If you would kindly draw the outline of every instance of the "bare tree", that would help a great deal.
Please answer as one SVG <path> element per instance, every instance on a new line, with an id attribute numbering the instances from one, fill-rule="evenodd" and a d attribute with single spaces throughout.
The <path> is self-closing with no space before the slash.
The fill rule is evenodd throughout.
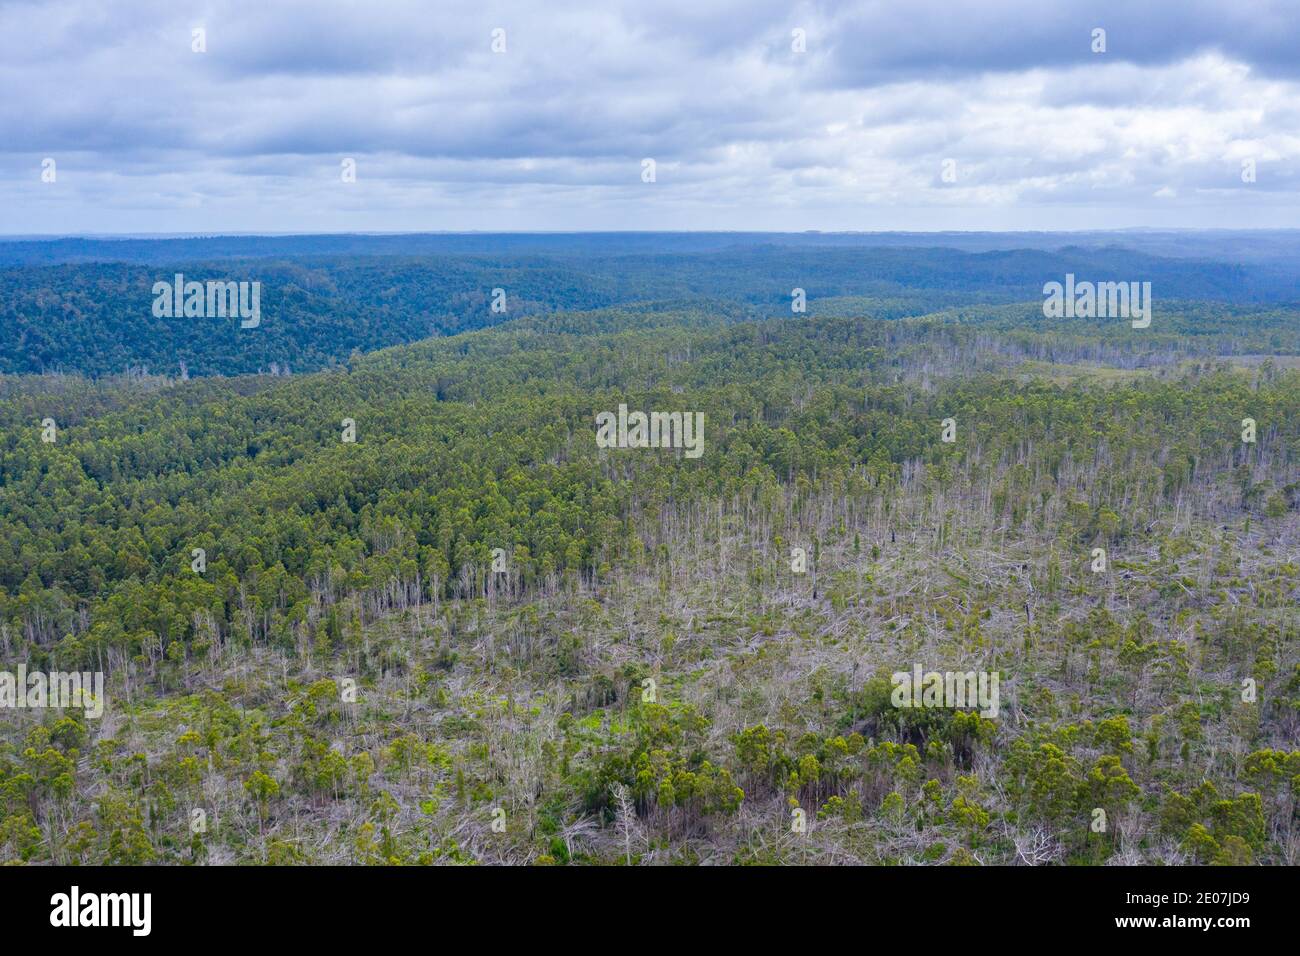
<path id="1" fill-rule="evenodd" d="M 639 829 L 633 804 L 627 786 L 619 782 L 613 782 L 610 787 L 617 806 L 617 826 L 622 834 L 625 846 L 625 857 L 627 865 L 631 866 L 631 848 L 633 835 L 638 833 Z"/>

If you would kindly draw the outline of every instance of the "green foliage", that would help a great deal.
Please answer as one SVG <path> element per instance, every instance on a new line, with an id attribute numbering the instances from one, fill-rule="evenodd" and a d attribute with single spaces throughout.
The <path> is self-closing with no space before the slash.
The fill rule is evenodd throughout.
<path id="1" fill-rule="evenodd" d="M 0 727 L 0 859 L 33 862 L 590 862 L 695 858 L 708 840 L 740 859 L 788 851 L 762 827 L 788 828 L 791 801 L 814 821 L 800 854 L 833 848 L 867 861 L 1012 863 L 1025 833 L 1041 833 L 1053 862 L 1102 862 L 1123 846 L 1153 861 L 1186 854 L 1203 863 L 1283 860 L 1300 772 L 1295 559 L 1283 548 L 1297 521 L 1300 373 L 1276 367 L 1235 369 L 1200 350 L 1235 346 L 1279 325 L 1281 313 L 1257 316 L 1236 329 L 1202 303 L 1171 312 L 1171 330 L 1140 339 L 1123 330 L 1044 328 L 1016 306 L 972 305 L 932 318 L 861 318 L 862 299 L 798 321 L 765 319 L 731 304 L 532 315 L 502 326 L 356 357 L 316 374 L 187 381 L 0 378 L 0 659 L 30 667 L 103 670 L 113 719 L 99 724 L 76 711 L 24 714 Z M 593 415 L 620 405 L 704 411 L 706 455 L 595 449 Z M 1002 709 L 894 706 L 889 674 L 912 666 L 969 671 L 974 663 L 1002 674 Z M 368 264 L 405 303 L 428 270 Z M 406 311 L 369 302 L 393 322 L 373 343 L 413 337 Z M 1247 414 L 1262 422 L 1257 447 L 1242 447 L 1233 428 Z M 508 812 L 507 832 L 467 833 L 500 807 Z M 427 300 L 450 332 L 471 312 L 442 314 L 441 284 Z M 962 442 L 940 443 L 937 421 L 957 418 Z M 39 422 L 49 415 L 61 424 L 57 443 L 42 443 Z M 790 573 L 789 549 L 807 549 L 809 573 Z M 1091 547 L 1108 549 L 1108 572 L 1089 570 Z M 340 442 L 341 418 L 358 422 L 357 443 Z M 1258 682 L 1258 702 L 1241 702 L 1244 677 Z M 1104 836 L 1088 828 L 1097 807 L 1108 815 Z M 193 810 L 207 810 L 208 830 L 190 831 Z M 332 343 L 303 357 L 329 366 Z M 206 551 L 206 570 L 191 571 L 192 548 Z M 492 571 L 493 549 L 504 549 L 508 571 Z"/>

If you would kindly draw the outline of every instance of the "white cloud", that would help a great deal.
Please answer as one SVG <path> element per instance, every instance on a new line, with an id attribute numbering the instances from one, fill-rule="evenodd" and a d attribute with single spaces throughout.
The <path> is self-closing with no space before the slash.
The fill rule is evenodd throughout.
<path id="1" fill-rule="evenodd" d="M 1300 156 L 1300 73 L 1280 49 L 1298 33 L 1273 3 L 1245 4 L 1225 13 L 1206 3 L 1135 12 L 1130 5 L 1059 2 L 794 5 L 773 2 L 557 3 L 523 12 L 516 4 L 227 3 L 195 13 L 151 0 L 108 14 L 85 0 L 0 4 L 0 221 L 0 232 L 105 231 L 431 229 L 681 229 L 1068 228 L 1290 225 L 1300 208 L 1295 167 Z M 1107 26 L 1108 53 L 1094 56 L 1084 42 L 1093 23 Z M 188 29 L 200 21 L 208 28 L 208 53 L 192 54 Z M 344 186 L 337 173 L 343 155 L 358 159 L 358 182 Z M 59 158 L 58 184 L 40 183 L 40 159 Z M 507 29 L 508 54 L 490 52 L 490 30 Z M 789 50 L 793 26 L 808 30 L 808 53 Z M 657 159 L 658 182 L 641 183 L 640 160 Z M 1258 161 L 1257 183 L 1241 183 L 1242 158 Z M 941 181 L 941 163 L 956 159 L 957 182 Z"/>

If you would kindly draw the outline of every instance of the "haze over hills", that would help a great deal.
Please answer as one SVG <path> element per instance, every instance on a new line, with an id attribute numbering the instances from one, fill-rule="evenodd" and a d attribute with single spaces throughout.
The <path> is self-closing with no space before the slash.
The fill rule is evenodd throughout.
<path id="1" fill-rule="evenodd" d="M 367 234 L 251 234 L 136 237 L 132 236 L 0 237 L 0 264 L 54 264 L 70 262 L 164 262 L 313 255 L 408 255 L 529 253 L 562 256 L 627 255 L 641 253 L 692 253 L 734 250 L 752 246 L 886 248 L 945 248 L 970 252 L 1121 248 L 1163 257 L 1192 258 L 1232 262 L 1265 261 L 1294 262 L 1300 252 L 1300 230 L 1125 230 L 1056 232 L 719 232 L 599 232 L 503 233 L 481 232 Z"/>
<path id="2" fill-rule="evenodd" d="M 1046 283 L 1070 274 L 1103 282 L 1141 277 L 1172 317 L 1187 302 L 1218 302 L 1250 316 L 1288 308 L 1300 300 L 1300 271 L 1285 256 L 1294 237 L 1273 235 L 1228 238 L 1208 233 L 1187 234 L 1182 251 L 1198 251 L 1204 258 L 1157 256 L 1134 247 L 1127 232 L 1060 247 L 1040 236 L 1038 248 L 1023 248 L 1024 235 L 957 237 L 958 245 L 997 247 L 984 250 L 907 243 L 947 241 L 947 236 L 609 234 L 605 235 L 228 237 L 176 240 L 72 240 L 0 243 L 0 315 L 0 372 L 119 374 L 131 369 L 177 374 L 238 374 L 278 367 L 305 372 L 343 361 L 352 353 L 478 328 L 523 315 L 641 303 L 726 303 L 753 317 L 789 314 L 793 289 L 804 290 L 809 315 L 846 296 L 875 300 L 864 314 L 885 317 L 925 314 L 955 307 L 1025 303 L 1030 317 Z M 178 272 L 191 281 L 260 282 L 261 325 L 240 332 L 226 315 L 153 316 L 155 282 L 171 283 Z M 1287 328 L 1287 319 L 1274 315 L 1260 320 Z M 493 289 L 502 289 L 504 299 L 493 308 Z"/>

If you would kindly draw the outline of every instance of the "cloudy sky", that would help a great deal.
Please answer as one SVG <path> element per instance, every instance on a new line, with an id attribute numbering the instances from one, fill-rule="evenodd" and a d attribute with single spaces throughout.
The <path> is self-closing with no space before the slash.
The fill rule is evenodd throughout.
<path id="1" fill-rule="evenodd" d="M 1300 10 L 1285 0 L 1069 2 L 1065 0 L 891 0 L 887 2 L 795 3 L 766 0 L 562 0 L 445 2 L 388 0 L 261 0 L 202 3 L 173 0 L 0 0 L 0 234 L 77 233 L 646 229 L 862 230 L 1285 227 L 1300 224 Z M 343 182 L 344 160 L 355 160 L 356 182 Z M 204 29 L 206 52 L 194 52 L 196 27 Z M 1105 29 L 1105 52 L 1094 52 L 1096 29 Z M 654 159 L 654 182 L 643 182 L 645 159 Z M 1245 162 L 1254 162 L 1255 182 L 1242 182 Z"/>

